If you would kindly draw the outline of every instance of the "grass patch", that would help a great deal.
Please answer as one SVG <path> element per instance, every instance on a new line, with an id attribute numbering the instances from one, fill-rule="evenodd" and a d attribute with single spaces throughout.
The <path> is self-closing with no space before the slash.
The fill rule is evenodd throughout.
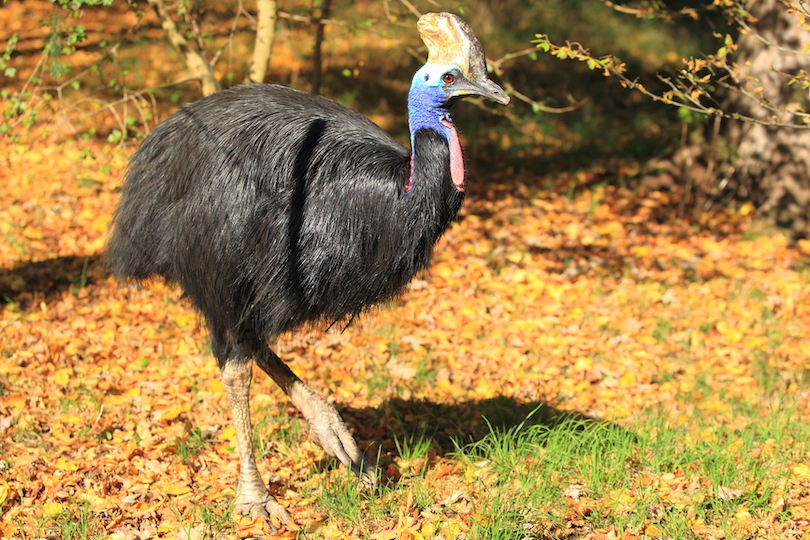
<path id="1" fill-rule="evenodd" d="M 740 422 L 718 422 L 715 415 L 699 411 L 688 422 L 661 412 L 642 415 L 627 430 L 614 425 L 568 417 L 552 425 L 522 425 L 506 430 L 493 430 L 485 438 L 460 450 L 458 459 L 466 463 L 474 479 L 479 518 L 473 522 L 470 538 L 496 538 L 489 533 L 494 529 L 554 538 L 573 536 L 606 529 L 637 534 L 688 539 L 709 536 L 736 538 L 746 537 L 762 523 L 788 520 L 791 511 L 780 500 L 788 487 L 792 466 L 807 460 L 807 449 L 795 447 L 796 441 L 807 440 L 810 430 L 797 416 L 797 410 L 791 406 L 756 412 L 745 408 L 733 411 Z"/>
<path id="2" fill-rule="evenodd" d="M 261 460 L 273 452 L 283 456 L 289 456 L 294 459 L 302 442 L 307 438 L 308 426 L 305 421 L 288 416 L 285 406 L 281 407 L 277 404 L 258 407 L 253 430 L 253 442 L 256 459 Z"/>
<path id="3" fill-rule="evenodd" d="M 183 464 L 189 464 L 205 451 L 206 447 L 212 439 L 211 434 L 197 427 L 192 427 L 186 434 L 175 439 L 172 446 L 174 447 L 176 455 L 178 456 Z"/>
<path id="4" fill-rule="evenodd" d="M 57 513 L 53 510 L 61 505 L 53 503 L 45 510 L 50 510 L 54 514 L 43 518 L 40 529 L 46 538 L 57 538 L 75 540 L 82 540 L 99 537 L 103 530 L 89 509 L 89 503 L 72 504 L 68 507 L 62 507 Z"/>
<path id="5" fill-rule="evenodd" d="M 196 503 L 182 515 L 175 508 L 175 514 L 179 523 L 179 528 L 177 536 L 180 540 L 213 540 L 222 538 L 226 535 L 232 535 L 234 531 L 231 507 L 230 502 L 224 501 L 214 505 L 200 504 Z"/>

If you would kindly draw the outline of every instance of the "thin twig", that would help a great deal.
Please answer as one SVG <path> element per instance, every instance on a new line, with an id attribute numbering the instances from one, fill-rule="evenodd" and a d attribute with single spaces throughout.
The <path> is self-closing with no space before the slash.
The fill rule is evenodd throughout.
<path id="1" fill-rule="evenodd" d="M 399 0 L 412 14 L 418 18 L 422 17 L 422 13 L 412 4 L 407 0 Z"/>

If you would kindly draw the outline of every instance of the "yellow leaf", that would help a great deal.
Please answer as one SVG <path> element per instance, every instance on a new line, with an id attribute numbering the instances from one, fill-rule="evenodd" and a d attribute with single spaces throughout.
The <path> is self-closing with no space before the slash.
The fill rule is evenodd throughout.
<path id="1" fill-rule="evenodd" d="M 177 483 L 169 484 L 161 486 L 163 492 L 169 495 L 179 496 L 187 494 L 191 492 L 191 488 L 183 482 L 179 482 Z"/>
<path id="2" fill-rule="evenodd" d="M 330 523 L 319 532 L 325 538 L 343 538 L 344 534 L 338 529 L 336 525 Z"/>
<path id="3" fill-rule="evenodd" d="M 29 239 L 38 240 L 44 239 L 45 236 L 43 231 L 39 228 L 35 227 L 29 225 L 24 228 L 23 233 L 24 236 Z"/>
<path id="4" fill-rule="evenodd" d="M 656 537 L 661 536 L 661 531 L 658 527 L 653 524 L 650 524 L 645 527 L 644 532 L 645 535 L 651 537 Z"/>
<path id="5" fill-rule="evenodd" d="M 63 457 L 59 457 L 54 464 L 57 469 L 65 471 L 77 471 L 79 468 L 79 462 L 75 461 L 68 460 Z"/>
<path id="6" fill-rule="evenodd" d="M 66 424 L 75 425 L 79 425 L 84 423 L 82 418 L 74 414 L 66 413 L 59 416 L 59 421 Z"/>
<path id="7" fill-rule="evenodd" d="M 66 386 L 70 381 L 73 375 L 72 368 L 65 368 L 56 371 L 53 377 L 53 381 L 57 384 L 61 386 Z"/>
<path id="8" fill-rule="evenodd" d="M 114 505 L 105 498 L 92 493 L 85 493 L 79 495 L 79 499 L 87 501 L 90 505 L 91 509 L 95 511 L 99 511 L 113 507 Z"/>
<path id="9" fill-rule="evenodd" d="M 10 492 L 10 488 L 8 484 L 5 480 L 0 479 L 0 508 L 7 499 Z"/>
<path id="10" fill-rule="evenodd" d="M 716 324 L 716 328 L 720 334 L 721 334 L 730 342 L 734 343 L 738 343 L 742 340 L 743 336 L 742 332 L 736 328 L 728 326 L 727 324 L 721 321 Z"/>
<path id="11" fill-rule="evenodd" d="M 421 528 L 421 533 L 423 537 L 428 538 L 435 538 L 436 528 L 433 523 L 425 523 Z"/>
<path id="12" fill-rule="evenodd" d="M 434 266 L 432 272 L 446 280 L 451 278 L 453 271 L 453 267 L 446 263 L 442 263 Z"/>
<path id="13" fill-rule="evenodd" d="M 373 540 L 396 540 L 398 533 L 396 530 L 392 530 L 384 530 L 374 534 L 369 537 Z"/>
<path id="14" fill-rule="evenodd" d="M 749 510 L 745 507 L 741 507 L 741 509 L 735 513 L 735 517 L 739 523 L 743 524 L 752 522 L 753 518 Z"/>
<path id="15" fill-rule="evenodd" d="M 523 253 L 519 251 L 513 251 L 506 256 L 507 260 L 515 264 L 520 263 L 523 258 Z"/>
<path id="16" fill-rule="evenodd" d="M 580 241 L 582 245 L 588 246 L 592 245 L 597 241 L 596 237 L 591 234 L 587 233 L 586 233 L 581 237 Z"/>
<path id="17" fill-rule="evenodd" d="M 122 533 L 118 532 L 114 532 L 110 534 L 101 538 L 101 540 L 126 540 L 126 538 Z"/>
<path id="18" fill-rule="evenodd" d="M 607 223 L 601 226 L 596 228 L 597 233 L 603 236 L 608 236 L 616 238 L 621 238 L 625 236 L 625 230 L 623 225 L 619 222 L 614 220 Z"/>
<path id="19" fill-rule="evenodd" d="M 576 222 L 572 222 L 565 226 L 564 232 L 569 239 L 574 240 L 578 238 L 583 229 L 583 227 L 580 223 Z"/>
<path id="20" fill-rule="evenodd" d="M 19 413 L 25 408 L 26 404 L 26 398 L 24 394 L 20 393 L 16 393 L 5 396 L 4 400 L 4 404 L 8 407 L 12 409 L 12 413 Z"/>
<path id="21" fill-rule="evenodd" d="M 592 368 L 592 360 L 587 357 L 578 357 L 575 362 L 574 369 L 578 371 L 583 371 L 588 370 Z"/>
<path id="22" fill-rule="evenodd" d="M 18 527 L 14 523 L 8 522 L 0 522 L 0 538 L 10 538 L 15 535 L 18 531 Z"/>
<path id="23" fill-rule="evenodd" d="M 492 384 L 484 378 L 480 378 L 478 382 L 475 389 L 476 393 L 484 399 L 488 399 L 493 398 L 496 394 L 496 388 L 492 386 Z"/>
<path id="24" fill-rule="evenodd" d="M 99 232 L 106 232 L 108 228 L 111 217 L 111 214 L 103 214 L 95 219 L 92 224 L 92 228 Z"/>
<path id="25" fill-rule="evenodd" d="M 61 503 L 55 502 L 48 502 L 43 505 L 43 512 L 45 516 L 52 517 L 60 514 L 63 510 Z"/>
<path id="26" fill-rule="evenodd" d="M 654 345 L 659 341 L 654 336 L 647 334 L 640 334 L 635 338 L 639 343 L 647 345 Z"/>
<path id="27" fill-rule="evenodd" d="M 441 533 L 445 539 L 450 540 L 454 540 L 462 534 L 462 529 L 457 523 L 451 523 L 446 525 L 441 528 Z"/>
<path id="28" fill-rule="evenodd" d="M 181 328 L 185 328 L 189 327 L 193 325 L 197 319 L 196 314 L 190 311 L 186 311 L 177 314 L 172 317 L 173 320 L 176 325 Z"/>
<path id="29" fill-rule="evenodd" d="M 628 388 L 632 387 L 636 384 L 637 380 L 636 374 L 632 371 L 628 371 L 621 376 L 619 382 L 621 388 Z"/>
<path id="30" fill-rule="evenodd" d="M 218 437 L 221 440 L 226 441 L 230 441 L 234 439 L 235 435 L 235 428 L 231 425 L 226 426 L 220 433 Z"/>
<path id="31" fill-rule="evenodd" d="M 792 473 L 799 478 L 804 479 L 810 479 L 810 466 L 807 464 L 799 464 L 792 469 Z"/>
<path id="32" fill-rule="evenodd" d="M 189 412 L 191 407 L 190 404 L 179 404 L 165 410 L 161 416 L 160 415 L 160 420 L 167 421 L 172 420 L 176 418 L 182 414 Z"/>
<path id="33" fill-rule="evenodd" d="M 215 398 L 221 397 L 225 393 L 224 385 L 219 377 L 215 377 L 210 380 L 208 384 L 210 393 L 214 394 Z"/>

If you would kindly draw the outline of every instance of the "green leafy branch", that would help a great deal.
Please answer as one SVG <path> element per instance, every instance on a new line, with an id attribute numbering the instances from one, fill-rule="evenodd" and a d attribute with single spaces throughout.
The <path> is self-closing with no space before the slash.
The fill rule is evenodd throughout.
<path id="1" fill-rule="evenodd" d="M 675 77 L 657 74 L 658 79 L 664 84 L 666 90 L 658 92 L 649 89 L 636 78 L 630 78 L 627 74 L 627 66 L 617 56 L 609 55 L 595 58 L 587 48 L 576 42 L 566 41 L 565 45 L 557 45 L 551 42 L 547 34 L 537 34 L 533 42 L 538 49 L 561 60 L 573 59 L 583 62 L 592 70 L 601 70 L 605 76 L 618 78 L 622 86 L 639 91 L 652 100 L 678 107 L 683 110 L 709 117 L 719 117 L 738 120 L 771 127 L 783 127 L 801 129 L 810 129 L 810 114 L 797 103 L 783 109 L 767 99 L 764 89 L 755 78 L 745 75 L 740 66 L 729 60 L 738 47 L 730 35 L 723 36 L 723 45 L 714 53 L 701 58 L 689 58 L 684 60 L 684 68 L 678 70 Z M 765 119 L 723 110 L 717 103 L 714 96 L 718 87 L 739 93 L 756 102 L 771 114 Z M 783 74 L 787 85 L 797 85 L 804 90 L 810 89 L 810 80 L 806 71 L 802 70 L 793 75 Z M 787 114 L 790 120 L 779 120 Z"/>
<path id="2" fill-rule="evenodd" d="M 50 0 L 58 9 L 45 24 L 51 29 L 40 51 L 39 58 L 27 78 L 18 85 L 16 91 L 6 87 L 0 91 L 0 97 L 5 101 L 0 120 L 0 133 L 17 138 L 16 128 L 21 125 L 28 130 L 35 125 L 44 111 L 61 116 L 76 131 L 69 117 L 78 114 L 88 118 L 101 113 L 110 113 L 118 127 L 112 130 L 108 138 L 113 142 L 124 140 L 139 121 L 147 129 L 155 105 L 150 90 L 131 91 L 120 81 L 106 79 L 101 67 L 116 62 L 119 43 L 100 42 L 100 46 L 106 53 L 102 62 L 74 74 L 64 59 L 77 52 L 88 37 L 84 26 L 80 24 L 65 24 L 69 20 L 79 21 L 84 8 L 112 5 L 112 0 Z M 96 74 L 106 86 L 122 94 L 122 98 L 111 101 L 80 95 L 69 100 L 66 92 L 79 91 L 89 74 Z M 0 56 L 0 69 L 9 81 L 17 77 L 17 69 L 11 65 L 20 38 L 15 33 L 5 42 L 5 49 Z M 128 106 L 133 106 L 135 117 L 127 113 Z"/>

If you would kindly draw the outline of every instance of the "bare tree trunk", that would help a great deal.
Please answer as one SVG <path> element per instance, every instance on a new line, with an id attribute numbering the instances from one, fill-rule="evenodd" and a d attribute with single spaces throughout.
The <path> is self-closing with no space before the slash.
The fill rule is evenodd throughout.
<path id="1" fill-rule="evenodd" d="M 728 120 L 723 133 L 733 154 L 725 169 L 727 188 L 738 197 L 750 200 L 757 206 L 760 214 L 779 226 L 789 228 L 797 238 L 810 235 L 810 136 L 806 130 L 768 127 L 761 125 Z M 800 85 L 787 86 L 788 77 L 802 70 L 810 70 L 810 58 L 803 51 L 804 44 L 810 39 L 810 35 L 798 27 L 796 14 L 788 14 L 785 5 L 778 0 L 751 0 L 746 7 L 757 20 L 752 26 L 758 35 L 746 34 L 740 37 L 735 61 L 740 67 L 741 79 L 747 79 L 748 90 L 754 93 L 761 91 L 767 100 L 783 109 L 792 103 L 801 102 L 797 97 Z M 725 101 L 723 109 L 741 112 L 764 121 L 773 119 L 789 123 L 791 115 L 775 113 L 758 106 L 757 102 L 738 94 L 731 94 Z"/>
<path id="2" fill-rule="evenodd" d="M 277 4 L 276 0 L 257 0 L 257 25 L 256 38 L 248 78 L 248 82 L 259 83 L 264 83 L 267 72 L 275 35 L 275 27 L 277 16 Z"/>
<path id="3" fill-rule="evenodd" d="M 192 77 L 200 79 L 203 95 L 209 95 L 217 92 L 221 89 L 214 75 L 212 68 L 199 51 L 192 47 L 179 30 L 167 10 L 163 0 L 148 0 L 148 4 L 155 10 L 160 20 L 163 29 L 171 45 L 182 55 L 189 73 Z"/>
<path id="4" fill-rule="evenodd" d="M 322 0 L 320 12 L 317 16 L 315 41 L 313 55 L 313 73 L 312 92 L 319 95 L 322 79 L 322 46 L 324 38 L 325 26 L 323 20 L 328 18 L 330 14 L 331 4 L 331 0 Z"/>

